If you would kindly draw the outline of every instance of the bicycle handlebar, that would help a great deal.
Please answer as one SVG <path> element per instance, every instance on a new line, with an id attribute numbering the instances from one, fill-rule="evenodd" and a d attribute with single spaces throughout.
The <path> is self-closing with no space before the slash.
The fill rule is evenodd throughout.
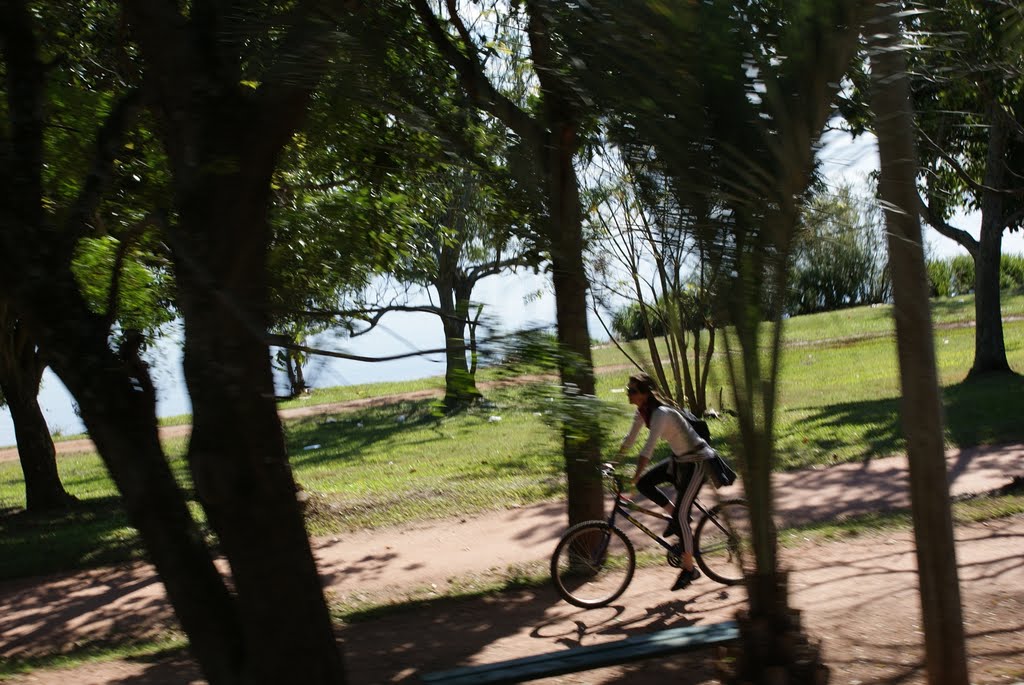
<path id="1" fill-rule="evenodd" d="M 625 490 L 623 483 L 623 476 L 617 472 L 617 467 L 622 463 L 613 459 L 607 461 L 603 461 L 598 465 L 597 470 L 601 473 L 602 477 L 611 479 L 615 481 L 619 491 Z M 589 461 L 585 459 L 576 459 L 580 462 Z"/>

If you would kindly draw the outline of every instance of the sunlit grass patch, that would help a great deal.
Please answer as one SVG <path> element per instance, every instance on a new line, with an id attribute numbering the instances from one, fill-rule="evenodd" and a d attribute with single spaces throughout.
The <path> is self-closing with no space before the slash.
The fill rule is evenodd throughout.
<path id="1" fill-rule="evenodd" d="M 71 669 L 87 664 L 118 660 L 133 661 L 148 661 L 165 660 L 176 655 L 189 659 L 187 652 L 188 641 L 183 635 L 169 634 L 163 638 L 116 644 L 96 644 L 77 647 L 65 654 L 29 658 L 0 660 L 0 682 L 39 670 Z"/>
<path id="2" fill-rule="evenodd" d="M 499 393 L 497 401 L 448 418 L 432 412 L 429 403 L 403 403 L 363 411 L 330 421 L 320 419 L 300 422 L 289 427 L 288 437 L 295 477 L 310 496 L 312 529 L 322 532 L 387 525 L 410 520 L 422 520 L 504 508 L 547 499 L 563 494 L 562 458 L 555 432 L 535 415 L 531 407 L 503 399 Z"/>

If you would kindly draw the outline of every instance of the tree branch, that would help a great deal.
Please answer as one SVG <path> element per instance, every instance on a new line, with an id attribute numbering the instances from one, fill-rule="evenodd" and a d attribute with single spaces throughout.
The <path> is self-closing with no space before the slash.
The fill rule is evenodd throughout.
<path id="1" fill-rule="evenodd" d="M 106 309 L 104 315 L 104 326 L 108 331 L 112 328 L 117 316 L 117 304 L 119 296 L 123 263 L 131 246 L 147 227 L 160 225 L 164 224 L 164 218 L 156 213 L 151 213 L 132 226 L 120 240 L 112 269 L 112 279 L 108 294 Z"/>
<path id="2" fill-rule="evenodd" d="M 268 150 L 277 150 L 286 142 L 305 114 L 309 99 L 329 65 L 331 53 L 336 47 L 332 24 L 317 11 L 317 0 L 300 3 L 289 15 L 294 21 L 277 48 L 274 63 L 264 75 L 257 93 L 260 103 L 260 126 L 256 133 L 267 136 Z"/>
<path id="3" fill-rule="evenodd" d="M 1008 216 L 1005 220 L 1004 225 L 1004 230 L 1008 230 L 1012 232 L 1020 229 L 1019 225 L 1024 219 L 1024 208 Z"/>
<path id="4" fill-rule="evenodd" d="M 29 230 L 39 229 L 41 221 L 43 142 L 45 82 L 45 68 L 40 59 L 38 41 L 34 32 L 33 19 L 25 2 L 6 0 L 0 3 L 0 53 L 4 61 L 4 87 L 7 109 L 5 113 L 9 123 L 4 128 L 7 135 L 3 142 L 0 172 L 5 183 L 3 191 L 7 196 L 6 208 L 13 209 L 20 220 L 13 223 Z M 17 253 L 12 249 L 7 254 L 12 255 Z"/>
<path id="5" fill-rule="evenodd" d="M 466 276 L 467 281 L 474 284 L 480 280 L 490 276 L 497 275 L 506 269 L 532 266 L 533 260 L 527 255 L 516 256 L 475 266 L 469 270 Z"/>
<path id="6" fill-rule="evenodd" d="M 189 149 L 188 131 L 197 124 L 191 115 L 191 101 L 193 89 L 208 81 L 200 66 L 195 43 L 189 34 L 189 26 L 173 0 L 148 0 L 144 2 L 125 2 L 123 11 L 147 67 L 146 86 L 153 88 L 160 101 L 164 116 L 180 122 L 180 130 L 172 131 L 173 144 L 181 150 Z"/>
<path id="7" fill-rule="evenodd" d="M 451 21 L 457 32 L 463 44 L 463 47 L 467 54 L 473 55 L 477 52 L 470 33 L 462 19 L 458 11 L 456 0 L 445 0 L 445 4 Z"/>
<path id="8" fill-rule="evenodd" d="M 1002 189 L 994 188 L 986 185 L 973 178 L 963 167 L 958 161 L 942 149 L 923 131 L 919 130 L 919 134 L 940 157 L 951 166 L 956 173 L 975 193 L 993 193 L 1003 195 L 1016 196 L 1020 196 L 1024 195 L 1024 188 Z"/>
<path id="9" fill-rule="evenodd" d="M 384 362 L 434 354 L 442 354 L 446 352 L 445 348 L 422 350 L 394 355 L 379 357 L 372 357 L 322 349 L 302 345 L 289 341 L 286 336 L 270 336 L 266 341 L 268 345 L 308 354 L 343 359 L 351 361 L 370 362 Z"/>
<path id="10" fill-rule="evenodd" d="M 485 74 L 482 66 L 476 56 L 476 50 L 472 43 L 464 47 L 470 56 L 463 55 L 452 41 L 429 6 L 427 0 L 413 0 L 414 8 L 426 28 L 429 38 L 441 55 L 455 70 L 461 84 L 475 104 L 501 121 L 518 135 L 533 144 L 539 143 L 543 137 L 543 131 L 531 117 L 508 98 L 497 90 Z M 463 24 L 462 31 L 466 31 Z"/>
<path id="11" fill-rule="evenodd" d="M 383 362 L 436 354 L 443 354 L 447 352 L 447 348 L 441 348 L 422 350 L 394 355 L 379 357 L 371 357 L 311 347 L 297 344 L 285 335 L 267 335 L 265 341 L 267 345 L 315 355 L 365 362 Z M 518 337 L 523 331 L 487 338 L 484 343 L 492 343 Z M 536 332 L 544 330 L 543 326 L 525 330 L 528 332 Z"/>
<path id="12" fill-rule="evenodd" d="M 68 216 L 66 225 L 68 240 L 72 245 L 85 233 L 85 229 L 95 212 L 110 181 L 114 162 L 121 150 L 124 136 L 130 124 L 140 112 L 143 106 L 141 92 L 137 89 L 133 89 L 124 95 L 114 106 L 98 131 L 93 160 L 80 192 Z"/>
<path id="13" fill-rule="evenodd" d="M 976 256 L 980 247 L 978 241 L 966 231 L 952 226 L 942 219 L 938 212 L 933 209 L 930 204 L 926 204 L 918 193 L 919 214 L 925 221 L 943 236 L 956 242 L 965 248 L 972 256 Z"/>
<path id="14" fill-rule="evenodd" d="M 559 63 L 558 57 L 550 37 L 550 29 L 543 14 L 543 10 L 534 2 L 527 0 L 526 4 L 528 15 L 527 30 L 533 63 L 542 90 L 551 95 L 559 102 L 559 108 L 563 110 L 569 108 L 569 99 L 568 94 L 570 90 L 558 75 L 555 65 Z"/>
<path id="15" fill-rule="evenodd" d="M 300 314 L 311 318 L 326 319 L 338 317 L 355 319 L 364 323 L 368 324 L 368 328 L 357 332 L 350 332 L 351 337 L 357 337 L 366 333 L 377 325 L 386 314 L 395 312 L 416 313 L 428 313 L 443 319 L 458 321 L 469 324 L 471 320 L 443 312 L 439 307 L 423 305 L 416 306 L 410 305 L 389 305 L 385 307 L 345 310 L 330 310 L 322 309 L 305 311 Z"/>

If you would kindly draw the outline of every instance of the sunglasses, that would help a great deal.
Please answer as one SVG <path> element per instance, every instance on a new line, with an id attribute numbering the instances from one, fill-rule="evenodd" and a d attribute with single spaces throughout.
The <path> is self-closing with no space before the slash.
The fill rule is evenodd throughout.
<path id="1" fill-rule="evenodd" d="M 632 387 L 627 387 L 626 389 L 626 393 L 631 396 L 638 393 L 642 392 L 640 389 Z"/>

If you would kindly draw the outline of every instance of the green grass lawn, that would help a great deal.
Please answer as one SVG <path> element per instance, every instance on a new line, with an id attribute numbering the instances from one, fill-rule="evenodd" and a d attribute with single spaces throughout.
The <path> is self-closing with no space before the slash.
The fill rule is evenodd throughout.
<path id="1" fill-rule="evenodd" d="M 555 388 L 542 385 L 488 391 L 488 402 L 455 416 L 440 416 L 433 401 L 406 402 L 327 417 L 286 422 L 286 437 L 296 479 L 309 496 L 307 511 L 309 530 L 314 535 L 457 515 L 468 515 L 563 496 L 561 440 L 550 419 Z M 896 357 L 888 313 L 879 307 L 797 318 L 788 322 L 779 398 L 777 451 L 780 468 L 794 468 L 884 456 L 901 451 Z M 83 502 L 77 509 L 61 517 L 35 517 L 24 514 L 24 486 L 17 462 L 0 463 L 0 579 L 117 561 L 140 554 L 135 531 L 127 524 L 115 489 L 97 454 L 61 456 L 59 470 L 68 490 Z M 968 299 L 936 307 L 936 344 L 946 406 L 945 438 L 950 447 L 1024 441 L 1024 422 L 1019 421 L 1019 408 L 1024 405 L 1024 377 L 962 383 L 973 357 L 973 328 L 944 326 L 971 316 L 972 304 Z M 598 376 L 598 396 L 606 407 L 605 453 L 613 453 L 631 418 L 623 389 L 628 371 L 614 371 Z M 441 386 L 440 378 L 404 383 L 391 383 L 326 390 L 301 403 L 329 402 Z M 1024 371 L 1024 321 L 1007 320 L 1003 328 L 1011 367 Z M 192 491 L 183 457 L 184 443 L 180 438 L 166 445 L 175 472 L 187 493 Z M 737 431 L 734 420 L 727 418 L 711 423 L 718 444 L 729 453 Z M 717 407 L 718 388 L 725 386 L 721 354 L 716 359 L 710 393 Z M 617 351 L 605 347 L 595 354 L 600 367 L 624 362 Z M 1024 309 L 1024 296 L 1008 297 L 1008 320 Z M 201 521 L 201 509 L 192 501 L 192 509 Z"/>
<path id="2" fill-rule="evenodd" d="M 823 465 L 889 455 L 904 450 L 899 421 L 899 377 L 891 312 L 888 307 L 868 307 L 795 318 L 787 321 L 778 395 L 779 407 L 776 429 L 778 464 L 784 469 Z M 946 408 L 944 438 L 948 447 L 1006 443 L 1024 439 L 1024 422 L 1019 421 L 1019 408 L 1024 406 L 1024 377 L 985 379 L 963 383 L 973 360 L 974 328 L 955 325 L 973 317 L 973 298 L 958 298 L 954 301 L 942 301 L 935 308 L 935 341 L 938 369 Z M 1005 297 L 1004 339 L 1010 367 L 1024 373 L 1024 320 L 1018 320 L 1024 309 L 1024 296 Z M 725 365 L 724 346 L 720 339 L 713 362 L 708 392 L 710 406 L 720 409 L 719 396 L 727 409 L 732 406 Z M 628 370 L 599 376 L 599 396 L 610 398 L 625 385 Z M 712 423 L 711 430 L 727 453 L 736 434 L 735 422 L 728 418 Z M 615 348 L 604 347 L 596 353 L 596 365 L 607 367 L 627 362 Z M 646 354 L 645 346 L 632 346 L 636 356 Z"/>

